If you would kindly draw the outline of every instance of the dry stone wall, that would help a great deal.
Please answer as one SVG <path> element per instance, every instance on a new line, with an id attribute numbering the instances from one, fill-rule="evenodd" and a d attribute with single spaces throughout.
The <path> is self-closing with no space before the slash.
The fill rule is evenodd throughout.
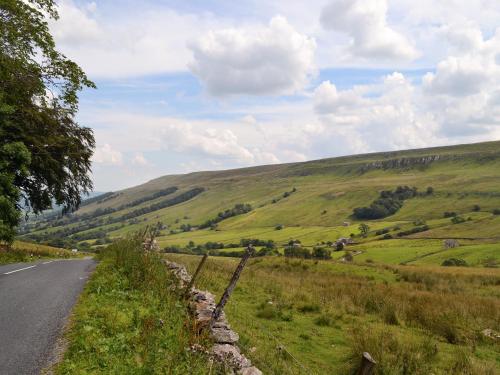
<path id="1" fill-rule="evenodd" d="M 218 320 L 210 327 L 213 312 L 216 306 L 215 297 L 211 292 L 199 290 L 193 287 L 188 292 L 189 308 L 199 329 L 205 329 L 210 330 L 210 334 L 214 342 L 214 346 L 210 349 L 210 355 L 216 360 L 224 363 L 230 368 L 233 373 L 241 375 L 262 375 L 261 371 L 252 365 L 251 361 L 242 354 L 237 344 L 240 336 L 231 328 L 223 311 Z M 175 286 L 176 289 L 184 290 L 190 285 L 191 277 L 184 266 L 170 261 L 164 260 L 165 265 L 174 275 L 178 281 L 178 285 Z"/>

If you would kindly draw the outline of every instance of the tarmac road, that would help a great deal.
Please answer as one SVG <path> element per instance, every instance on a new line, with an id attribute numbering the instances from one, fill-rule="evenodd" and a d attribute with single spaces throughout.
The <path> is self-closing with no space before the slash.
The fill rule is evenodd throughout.
<path id="1" fill-rule="evenodd" d="M 49 260 L 32 263 L 19 263 L 0 266 L 0 375 L 27 375 L 38 374 L 45 366 L 63 326 L 96 263 L 93 259 L 66 259 L 64 260 Z"/>

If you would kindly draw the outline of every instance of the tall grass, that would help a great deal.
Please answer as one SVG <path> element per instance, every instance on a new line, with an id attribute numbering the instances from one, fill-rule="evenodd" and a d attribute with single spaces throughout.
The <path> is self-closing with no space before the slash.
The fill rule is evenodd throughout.
<path id="1" fill-rule="evenodd" d="M 277 258 L 264 258 L 251 261 L 241 278 L 228 314 L 230 320 L 237 330 L 256 340 L 248 345 L 269 347 L 254 329 L 262 324 L 274 328 L 286 344 L 304 351 L 316 341 L 322 343 L 315 346 L 317 353 L 308 354 L 304 360 L 321 371 L 341 370 L 350 357 L 341 353 L 357 353 L 353 358 L 360 359 L 360 351 L 370 351 L 376 360 L 382 360 L 379 373 L 404 374 L 445 373 L 453 360 L 451 353 L 461 349 L 475 366 L 482 366 L 482 359 L 489 358 L 484 362 L 486 367 L 500 365 L 500 356 L 495 360 L 494 352 L 499 349 L 498 343 L 485 339 L 480 332 L 486 328 L 498 329 L 500 325 L 500 301 L 497 288 L 500 278 L 500 274 L 490 270 L 467 271 L 461 276 L 459 270 L 439 272 L 439 268 L 397 268 L 380 266 L 350 265 Z M 220 294 L 236 264 L 233 260 L 210 257 L 198 282 L 199 286 Z M 339 358 L 335 362 L 320 356 L 330 350 L 322 345 L 329 340 L 320 337 L 330 334 L 339 335 L 343 338 L 336 339 L 344 348 L 335 349 Z M 193 256 L 167 255 L 193 269 L 198 260 Z M 299 334 L 308 333 L 312 339 L 301 345 Z M 260 366 L 258 353 L 252 357 Z M 272 360 L 262 365 L 273 368 Z M 363 325 L 365 330 L 352 330 Z"/>
<path id="2" fill-rule="evenodd" d="M 169 273 L 156 254 L 142 252 L 140 238 L 117 241 L 100 254 L 101 261 L 88 284 L 75 310 L 70 330 L 67 336 L 70 342 L 69 348 L 64 359 L 57 368 L 57 374 L 210 374 L 218 374 L 221 370 L 209 362 L 206 356 L 190 349 L 195 344 L 204 345 L 208 344 L 207 338 L 199 335 L 192 329 L 193 325 L 184 305 L 172 289 L 173 281 Z"/>
<path id="3" fill-rule="evenodd" d="M 52 247 L 50 246 L 35 244 L 27 242 L 15 241 L 13 245 L 9 247 L 0 245 L 0 264 L 14 263 L 31 261 L 42 258 L 68 258 L 78 256 L 80 254 L 75 254 L 65 249 Z"/>

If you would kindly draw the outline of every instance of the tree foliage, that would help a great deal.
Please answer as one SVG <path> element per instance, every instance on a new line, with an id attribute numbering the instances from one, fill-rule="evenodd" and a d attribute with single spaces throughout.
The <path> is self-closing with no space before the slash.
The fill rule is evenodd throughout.
<path id="1" fill-rule="evenodd" d="M 0 138 L 2 142 L 0 153 L 0 201 L 2 206 L 0 240 L 10 242 L 13 237 L 13 229 L 19 222 L 21 203 L 36 213 L 51 207 L 52 202 L 64 206 L 65 211 L 78 208 L 82 194 L 91 191 L 92 183 L 89 175 L 94 139 L 92 131 L 77 124 L 74 118 L 78 108 L 78 92 L 85 87 L 95 87 L 79 66 L 57 51 L 47 23 L 48 19 L 58 19 L 57 9 L 54 0 L 1 0 L 0 5 Z"/>
<path id="2" fill-rule="evenodd" d="M 417 187 L 399 186 L 393 191 L 388 190 L 381 192 L 379 198 L 374 201 L 369 207 L 359 207 L 354 209 L 353 216 L 358 219 L 378 219 L 387 217 L 397 212 L 403 205 L 404 200 L 417 196 Z"/>

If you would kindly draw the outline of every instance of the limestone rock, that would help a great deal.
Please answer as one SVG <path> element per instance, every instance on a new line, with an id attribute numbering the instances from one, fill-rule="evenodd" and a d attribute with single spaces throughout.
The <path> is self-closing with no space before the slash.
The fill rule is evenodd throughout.
<path id="1" fill-rule="evenodd" d="M 214 327 L 211 332 L 213 340 L 217 343 L 222 344 L 232 344 L 236 343 L 239 339 L 239 335 L 235 332 L 229 329 L 221 327 L 219 328 Z"/>
<path id="2" fill-rule="evenodd" d="M 225 362 L 229 365 L 239 370 L 250 367 L 252 363 L 245 356 L 241 354 L 238 348 L 232 345 L 228 344 L 215 344 L 212 350 L 214 356 L 219 360 Z"/>

